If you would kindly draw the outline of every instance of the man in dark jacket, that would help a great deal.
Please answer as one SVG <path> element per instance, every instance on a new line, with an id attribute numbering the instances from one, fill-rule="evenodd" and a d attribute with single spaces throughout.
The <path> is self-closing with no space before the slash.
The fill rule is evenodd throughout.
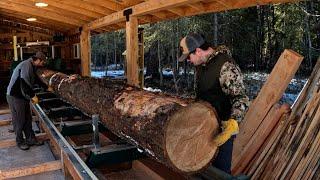
<path id="1" fill-rule="evenodd" d="M 33 87 L 36 77 L 35 73 L 36 67 L 42 67 L 46 59 L 45 55 L 41 52 L 37 52 L 34 56 L 18 64 L 16 68 L 15 68 L 11 77 L 10 82 L 7 88 L 7 101 L 12 114 L 13 127 L 16 134 L 16 142 L 18 147 L 23 150 L 28 150 L 29 146 L 36 145 L 42 145 L 43 143 L 36 140 L 35 135 L 32 129 L 32 117 L 29 102 L 38 103 L 38 98 L 33 91 Z M 26 138 L 25 140 L 23 136 L 23 132 Z"/>
<path id="2" fill-rule="evenodd" d="M 186 60 L 192 63 L 196 68 L 197 85 L 196 92 L 197 98 L 209 102 L 214 107 L 217 112 L 222 130 L 213 140 L 218 147 L 219 145 L 219 152 L 213 163 L 214 166 L 228 173 L 231 173 L 231 167 L 233 143 L 233 136 L 237 134 L 239 130 L 238 123 L 242 120 L 249 105 L 249 99 L 245 92 L 245 87 L 243 83 L 243 76 L 238 66 L 232 58 L 229 49 L 224 46 L 212 47 L 207 43 L 202 35 L 194 33 L 192 33 L 184 37 L 180 42 L 180 46 L 182 49 L 182 54 L 178 61 L 182 61 Z"/>

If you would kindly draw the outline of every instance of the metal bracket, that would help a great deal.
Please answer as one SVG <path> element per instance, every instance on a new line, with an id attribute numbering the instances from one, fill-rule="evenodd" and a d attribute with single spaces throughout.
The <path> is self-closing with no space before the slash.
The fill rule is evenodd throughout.
<path id="1" fill-rule="evenodd" d="M 80 110 L 73 107 L 63 106 L 62 107 L 54 108 L 50 108 L 48 111 L 48 116 L 53 119 L 61 118 L 61 117 L 65 118 L 79 116 L 83 117 L 84 115 Z"/>
<path id="2" fill-rule="evenodd" d="M 127 17 L 126 18 L 127 23 L 129 20 L 129 16 L 133 13 L 132 8 L 128 9 L 127 9 L 123 11 L 123 16 Z"/>
<path id="3" fill-rule="evenodd" d="M 56 98 L 57 97 L 54 93 L 48 92 L 38 92 L 40 93 L 35 93 L 40 100 L 45 99 L 52 98 Z"/>
<path id="4" fill-rule="evenodd" d="M 115 164 L 132 161 L 140 158 L 145 156 L 143 153 L 139 152 L 139 150 L 134 146 L 127 144 L 115 144 L 104 147 L 95 149 L 92 149 L 86 161 L 86 164 L 90 167 L 94 167 L 98 166 L 102 164 Z"/>
<path id="5" fill-rule="evenodd" d="M 82 160 L 72 147 L 60 133 L 59 131 L 54 125 L 49 118 L 41 108 L 38 104 L 32 104 L 32 106 L 35 111 L 41 120 L 48 129 L 47 133 L 48 133 L 54 138 L 62 152 L 64 152 L 68 159 L 70 159 L 70 160 L 74 167 L 76 172 L 80 177 L 82 179 L 91 179 L 96 180 L 98 179 L 88 167 Z"/>
<path id="6" fill-rule="evenodd" d="M 98 124 L 100 119 L 98 114 L 94 114 L 93 116 L 92 114 L 92 120 L 93 136 L 93 144 L 95 149 L 100 147 L 99 136 L 99 124 Z"/>

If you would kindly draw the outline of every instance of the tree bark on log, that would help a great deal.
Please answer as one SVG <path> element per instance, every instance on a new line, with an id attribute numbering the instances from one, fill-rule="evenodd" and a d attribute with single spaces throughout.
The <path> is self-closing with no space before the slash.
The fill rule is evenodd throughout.
<path id="1" fill-rule="evenodd" d="M 38 69 L 37 74 L 44 83 L 51 86 L 58 95 L 84 112 L 88 114 L 99 114 L 101 120 L 112 132 L 144 149 L 147 154 L 158 161 L 179 172 L 186 173 L 194 173 L 200 171 L 209 165 L 217 151 L 217 147 L 212 143 L 213 137 L 219 132 L 219 126 L 216 114 L 214 110 L 208 103 L 189 99 L 184 99 L 163 94 L 144 91 L 128 85 L 123 81 L 91 78 L 84 78 L 77 75 L 69 76 L 65 74 L 45 69 Z"/>

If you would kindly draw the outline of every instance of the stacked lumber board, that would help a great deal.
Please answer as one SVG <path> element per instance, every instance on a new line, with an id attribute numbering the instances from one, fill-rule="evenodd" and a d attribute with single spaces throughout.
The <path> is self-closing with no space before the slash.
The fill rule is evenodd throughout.
<path id="1" fill-rule="evenodd" d="M 303 58 L 301 55 L 291 50 L 285 50 L 281 55 L 270 75 L 256 98 L 251 104 L 242 124 L 240 124 L 240 132 L 237 136 L 234 143 L 232 163 L 232 173 L 237 174 L 241 173 L 253 158 L 256 153 L 263 144 L 263 143 L 267 138 L 272 130 L 279 122 L 282 116 L 290 111 L 288 104 L 279 105 L 278 102 L 282 96 L 301 63 Z"/>
<path id="2" fill-rule="evenodd" d="M 244 173 L 250 175 L 254 179 L 320 179 L 320 166 L 319 162 L 320 156 L 320 94 L 319 90 L 320 74 L 320 59 L 319 59 L 307 83 L 302 91 L 293 107 L 291 114 L 283 117 L 281 121 L 273 130 L 271 134 L 257 154 L 254 159 L 245 170 Z"/>
<path id="3" fill-rule="evenodd" d="M 320 179 L 320 120 L 320 59 L 319 59 L 309 79 L 292 108 L 292 112 L 283 116 L 280 121 L 271 132 L 267 139 L 246 168 L 241 172 L 248 175 L 253 179 Z"/>

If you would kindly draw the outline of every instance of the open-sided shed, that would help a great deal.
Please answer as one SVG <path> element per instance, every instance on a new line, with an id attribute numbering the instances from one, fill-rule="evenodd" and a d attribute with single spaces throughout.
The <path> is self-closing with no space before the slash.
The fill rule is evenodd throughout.
<path id="1" fill-rule="evenodd" d="M 274 3 L 279 3 L 292 2 L 292 0 L 231 0 L 227 1 L 217 0 L 150 0 L 146 1 L 142 0 L 68 0 L 4 0 L 0 2 L 0 20 L 1 26 L 9 26 L 14 29 L 26 29 L 31 32 L 52 37 L 60 32 L 70 40 L 77 34 L 81 33 L 80 39 L 81 55 L 81 74 L 85 76 L 90 76 L 90 36 L 93 34 L 122 29 L 126 29 L 127 63 L 127 75 L 128 83 L 132 85 L 139 86 L 143 80 L 139 75 L 139 70 L 141 66 L 139 62 L 138 27 L 141 24 L 152 23 L 182 17 L 206 13 L 216 12 Z M 41 2 L 48 4 L 46 7 L 38 7 L 34 4 Z M 32 22 L 25 20 L 31 17 L 38 19 Z M 6 36 L 10 35 L 6 33 L 1 35 L 1 37 Z M 79 41 L 76 37 L 75 41 Z M 50 41 L 55 41 L 51 38 Z M 13 33 L 12 35 L 18 35 Z"/>
<path id="2" fill-rule="evenodd" d="M 127 84 L 140 87 L 144 79 L 140 75 L 143 64 L 141 61 L 141 50 L 139 32 L 139 25 L 149 23 L 154 23 L 181 17 L 189 16 L 206 13 L 223 11 L 273 3 L 277 3 L 294 2 L 291 0 L 231 0 L 227 1 L 217 0 L 150 0 L 148 1 L 136 0 L 40 0 L 50 6 L 40 8 L 35 6 L 36 0 L 4 0 L 0 2 L 0 26 L 35 34 L 52 38 L 53 42 L 57 34 L 62 34 L 68 38 L 69 42 L 59 42 L 61 43 L 80 42 L 81 54 L 81 75 L 90 76 L 91 51 L 90 44 L 90 36 L 94 34 L 124 29 L 126 30 L 126 44 Z M 269 138 L 263 150 L 267 151 L 269 146 L 274 149 L 274 140 L 281 141 L 280 135 L 284 134 L 290 125 L 288 120 L 285 125 L 280 126 L 289 108 L 287 107 L 280 108 L 277 103 L 280 97 L 285 89 L 302 61 L 303 57 L 292 51 L 285 51 L 279 60 L 279 64 L 275 67 L 270 79 L 261 91 L 261 95 L 256 98 L 253 105 L 247 114 L 246 121 L 244 125 L 249 124 L 242 132 L 246 132 L 241 141 L 242 145 L 247 145 L 242 142 L 248 142 L 249 146 L 242 147 L 239 158 L 234 160 L 239 165 L 234 168 L 234 173 L 243 172 L 253 157 L 255 152 L 263 145 L 263 141 L 257 144 L 258 138 L 264 139 Z M 302 174 L 301 168 L 305 171 L 306 167 L 301 167 L 308 162 L 305 161 L 300 165 L 298 160 L 302 157 L 302 149 L 308 144 L 304 142 L 295 155 L 293 160 L 299 159 L 288 164 L 291 160 L 291 154 L 285 160 L 274 167 L 280 167 L 277 176 L 291 177 L 293 172 L 289 172 L 294 168 L 298 167 L 294 174 Z M 262 158 L 256 157 L 255 161 L 250 164 L 250 169 L 246 169 L 247 172 L 255 171 L 257 175 L 253 177 L 260 177 L 266 165 L 269 169 L 275 168 L 265 162 L 274 157 L 270 151 L 266 152 L 259 152 Z M 313 129 L 318 124 L 319 110 L 314 118 L 312 125 L 304 141 L 310 139 L 313 132 L 317 133 L 317 143 L 319 140 L 319 132 Z M 17 34 L 15 30 L 15 34 L 6 32 L 1 34 L 0 38 L 9 37 L 16 35 L 22 36 L 26 34 Z M 312 159 L 319 145 L 315 142 L 313 148 L 308 158 Z M 287 151 L 291 153 L 291 148 L 286 148 L 284 152 L 280 147 L 280 150 L 274 151 L 282 155 Z M 24 20 L 31 16 L 39 19 L 35 22 L 31 22 Z M 295 138 L 301 138 L 298 129 L 294 131 Z M 296 111 L 293 111 L 292 116 L 289 120 L 296 118 Z M 296 145 L 292 139 L 290 142 L 293 148 Z M 261 136 L 257 138 L 250 138 L 257 134 Z M 304 106 L 296 103 L 295 107 L 302 107 Z M 246 156 L 248 151 L 252 156 Z M 303 95 L 299 100 L 302 102 Z M 308 169 L 314 170 L 313 166 Z M 291 67 L 283 69 L 284 66 Z M 278 78 L 280 73 L 282 78 Z M 312 161 L 313 165 L 317 162 Z M 283 175 L 283 172 L 288 173 Z"/>

